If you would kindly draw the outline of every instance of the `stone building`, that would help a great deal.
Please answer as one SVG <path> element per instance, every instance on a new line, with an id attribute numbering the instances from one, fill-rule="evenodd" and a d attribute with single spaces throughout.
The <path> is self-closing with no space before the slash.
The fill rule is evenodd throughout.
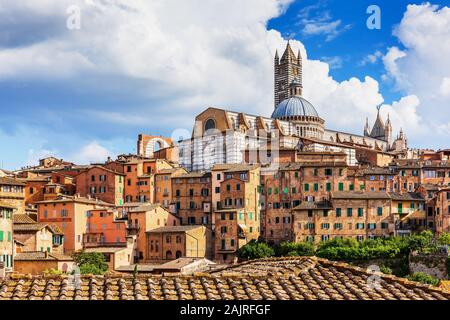
<path id="1" fill-rule="evenodd" d="M 141 205 L 128 211 L 127 216 L 127 235 L 132 236 L 136 236 L 136 244 L 133 256 L 134 262 L 141 262 L 150 258 L 146 257 L 147 250 L 147 245 L 146 232 L 162 227 L 173 226 L 177 226 L 180 224 L 179 219 L 172 214 L 165 208 L 158 204 L 141 204 Z"/>
<path id="2" fill-rule="evenodd" d="M 12 206 L 16 209 L 14 213 L 20 214 L 25 213 L 25 184 L 19 180 L 7 177 L 0 177 L 0 202 Z"/>
<path id="3" fill-rule="evenodd" d="M 450 187 L 441 188 L 437 193 L 435 205 L 435 228 L 437 234 L 441 234 L 444 232 L 450 232 Z"/>
<path id="4" fill-rule="evenodd" d="M 168 261 L 184 257 L 191 258 L 202 258 L 209 257 L 208 240 L 212 237 L 207 234 L 211 231 L 204 226 L 194 225 L 186 225 L 184 226 L 169 226 L 157 228 L 146 232 L 147 238 L 147 259 L 151 262 L 161 262 Z"/>
<path id="5" fill-rule="evenodd" d="M 180 174 L 172 177 L 172 212 L 179 218 L 182 225 L 200 225 L 211 226 L 211 199 L 212 195 L 211 188 L 211 172 L 199 172 L 197 173 L 192 173 Z"/>
<path id="6" fill-rule="evenodd" d="M 26 214 L 16 214 L 13 218 L 14 241 L 17 241 L 21 243 L 20 247 L 16 249 L 16 253 L 25 252 L 35 252 L 40 251 L 42 252 L 46 251 L 52 253 L 63 254 L 64 233 L 56 224 L 49 224 L 39 223 L 35 221 Z"/>

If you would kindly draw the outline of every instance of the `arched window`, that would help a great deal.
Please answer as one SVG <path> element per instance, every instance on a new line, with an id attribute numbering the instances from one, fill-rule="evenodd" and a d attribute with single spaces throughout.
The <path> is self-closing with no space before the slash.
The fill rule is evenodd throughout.
<path id="1" fill-rule="evenodd" d="M 176 254 L 176 258 L 178 258 L 176 259 L 181 258 L 182 254 L 182 252 L 181 251 L 177 251 Z"/>
<path id="2" fill-rule="evenodd" d="M 214 129 L 216 128 L 216 124 L 214 120 L 212 119 L 208 119 L 205 124 L 205 132 L 209 130 Z"/>
<path id="3" fill-rule="evenodd" d="M 172 253 L 169 249 L 166 253 L 166 258 L 167 260 L 171 260 L 172 258 Z"/>

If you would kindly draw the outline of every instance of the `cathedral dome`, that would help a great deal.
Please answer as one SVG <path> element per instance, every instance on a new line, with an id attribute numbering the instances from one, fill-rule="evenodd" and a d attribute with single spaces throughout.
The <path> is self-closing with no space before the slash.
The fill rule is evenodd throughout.
<path id="1" fill-rule="evenodd" d="M 272 115 L 272 118 L 277 119 L 284 119 L 292 117 L 304 117 L 302 116 L 311 117 L 315 117 L 320 118 L 316 110 L 312 104 L 301 96 L 293 96 L 279 103 Z"/>

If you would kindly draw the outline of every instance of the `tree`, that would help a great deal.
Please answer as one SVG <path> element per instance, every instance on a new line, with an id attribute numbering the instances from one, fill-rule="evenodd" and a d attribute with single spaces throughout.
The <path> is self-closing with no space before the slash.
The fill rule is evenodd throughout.
<path id="1" fill-rule="evenodd" d="M 73 258 L 77 265 L 79 266 L 81 274 L 88 274 L 101 275 L 105 273 L 108 269 L 108 265 L 103 254 L 94 252 L 88 253 L 81 251 L 73 255 Z"/>
<path id="2" fill-rule="evenodd" d="M 250 260 L 255 259 L 259 259 L 274 256 L 275 254 L 274 249 L 264 242 L 260 242 L 253 240 L 252 240 L 238 250 L 237 254 L 240 259 Z"/>

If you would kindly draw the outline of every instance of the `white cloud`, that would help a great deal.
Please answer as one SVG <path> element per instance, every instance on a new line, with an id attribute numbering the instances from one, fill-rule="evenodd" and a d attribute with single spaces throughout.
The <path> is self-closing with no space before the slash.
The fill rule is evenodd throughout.
<path id="1" fill-rule="evenodd" d="M 138 0 L 110 0 L 86 2 L 81 0 L 26 1 L 22 8 L 16 1 L 10 0 L 0 6 L 0 25 L 5 32 L 17 32 L 17 21 L 34 22 L 21 36 L 29 33 L 29 43 L 18 46 L 0 46 L 0 79 L 55 79 L 71 86 L 86 82 L 90 85 L 82 89 L 95 94 L 108 88 L 113 92 L 121 92 L 131 99 L 138 98 L 140 104 L 123 106 L 110 100 L 109 96 L 103 97 L 102 108 L 96 108 L 97 101 L 92 102 L 91 113 L 76 113 L 78 121 L 96 121 L 102 128 L 71 123 L 71 132 L 52 130 L 45 140 L 55 143 L 54 136 L 59 136 L 60 144 L 55 147 L 69 160 L 82 163 L 103 160 L 108 154 L 121 152 L 110 142 L 124 136 L 122 128 L 136 126 L 136 132 L 128 133 L 125 139 L 133 138 L 144 127 L 151 133 L 160 134 L 161 130 L 181 128 L 191 131 L 194 116 L 208 106 L 212 105 L 250 113 L 269 116 L 273 109 L 273 56 L 275 49 L 284 50 L 286 42 L 277 30 L 267 30 L 267 21 L 281 14 L 292 1 L 260 0 L 231 0 L 227 1 L 177 0 L 142 1 Z M 361 133 L 367 115 L 373 120 L 376 114 L 375 106 L 383 101 L 378 82 L 369 76 L 362 79 L 352 78 L 341 82 L 334 80 L 328 71 L 339 64 L 337 59 L 325 61 L 310 60 L 302 43 L 292 40 L 292 47 L 301 50 L 304 61 L 304 96 L 313 103 L 329 128 Z M 392 119 L 398 119 L 408 135 L 421 126 L 426 98 L 413 92 L 407 92 L 406 97 L 384 108 L 389 111 Z M 415 55 L 409 48 L 404 49 L 390 49 L 384 60 L 389 76 L 399 83 L 406 69 L 403 63 Z M 333 37 L 351 26 L 343 26 L 326 14 L 314 20 L 323 24 L 309 27 L 308 32 Z M 81 9 L 81 30 L 68 31 L 66 27 L 66 7 L 77 3 Z M 65 133 L 72 141 L 77 140 L 76 134 L 83 135 L 78 143 L 67 147 Z M 92 140 L 77 153 L 71 153 L 69 148 L 79 151 L 79 144 Z M 440 75 L 436 89 L 441 86 L 442 79 L 450 75 Z M 88 128 L 86 132 L 76 133 L 78 127 Z M 338 27 L 336 33 L 327 23 Z M 104 138 L 111 132 L 115 133 L 110 139 Z M 51 34 L 42 35 L 49 29 L 54 30 Z M 404 34 L 401 26 L 396 34 Z M 380 58 L 378 53 L 374 53 L 376 59 Z M 414 67 L 422 66 L 416 62 Z M 90 108 L 83 105 L 82 110 Z"/>
<path id="2" fill-rule="evenodd" d="M 329 65 L 330 69 L 338 69 L 343 67 L 343 58 L 339 56 L 335 56 L 329 57 L 325 56 L 320 59 L 325 62 Z"/>
<path id="3" fill-rule="evenodd" d="M 378 62 L 383 56 L 382 52 L 378 50 L 371 54 L 367 55 L 360 63 L 360 66 L 364 66 L 368 64 L 374 64 Z"/>
<path id="4" fill-rule="evenodd" d="M 101 146 L 97 141 L 93 141 L 82 147 L 80 151 L 68 157 L 73 161 L 77 163 L 90 163 L 101 162 L 105 161 L 108 157 L 112 155 L 110 151 L 103 146 Z"/>
<path id="5" fill-rule="evenodd" d="M 444 96 L 446 97 L 450 95 L 450 77 L 444 77 L 442 80 L 440 87 L 440 93 Z"/>
<path id="6" fill-rule="evenodd" d="M 389 49 L 383 60 L 387 73 L 386 79 L 393 79 L 398 90 L 409 95 L 416 95 L 421 104 L 416 109 L 421 116 L 420 127 L 424 132 L 417 140 L 421 145 L 433 144 L 439 147 L 448 147 L 448 137 L 443 130 L 436 130 L 436 128 L 442 128 L 450 124 L 450 65 L 447 60 L 450 55 L 450 8 L 425 3 L 421 5 L 409 5 L 400 23 L 394 30 L 394 34 L 398 39 L 403 48 L 394 47 Z"/>
<path id="7" fill-rule="evenodd" d="M 57 156 L 58 152 L 57 150 L 37 149 L 29 149 L 28 152 L 28 158 L 26 162 L 27 167 L 28 166 L 34 166 L 38 164 L 40 159 L 41 159 L 52 156 Z"/>

